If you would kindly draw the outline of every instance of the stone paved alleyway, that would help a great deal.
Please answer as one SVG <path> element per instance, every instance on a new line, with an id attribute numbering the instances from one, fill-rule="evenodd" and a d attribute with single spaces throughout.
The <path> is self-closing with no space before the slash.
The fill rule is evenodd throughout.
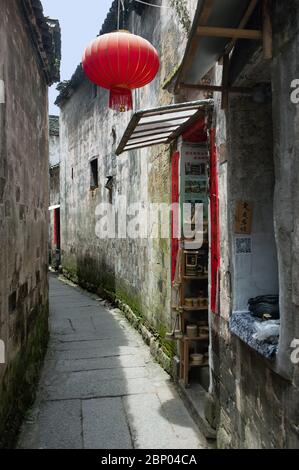
<path id="1" fill-rule="evenodd" d="M 151 358 L 148 347 L 144 343 L 139 335 L 118 312 L 107 308 L 103 302 L 75 287 L 69 286 L 51 275 L 50 282 L 50 295 L 51 315 L 50 319 L 51 337 L 35 405 L 27 417 L 23 427 L 19 443 L 20 448 L 91 448 L 106 449 L 121 448 L 125 449 L 136 448 L 183 448 L 191 449 L 207 447 L 205 439 L 198 431 L 193 421 L 166 373 Z"/>

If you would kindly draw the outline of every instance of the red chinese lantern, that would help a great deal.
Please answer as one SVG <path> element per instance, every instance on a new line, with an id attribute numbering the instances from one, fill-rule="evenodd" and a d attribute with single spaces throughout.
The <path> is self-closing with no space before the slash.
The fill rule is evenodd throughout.
<path id="1" fill-rule="evenodd" d="M 109 107 L 120 111 L 125 111 L 133 108 L 131 90 L 142 87 L 151 82 L 157 75 L 160 65 L 158 54 L 155 48 L 146 40 L 139 36 L 130 33 L 122 30 L 112 33 L 101 35 L 86 48 L 82 62 L 84 71 L 88 78 L 94 83 L 99 86 L 110 90 Z"/>

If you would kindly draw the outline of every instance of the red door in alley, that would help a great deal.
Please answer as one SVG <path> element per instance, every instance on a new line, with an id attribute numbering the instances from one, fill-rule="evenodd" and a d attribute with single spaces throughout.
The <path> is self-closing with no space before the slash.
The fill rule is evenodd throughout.
<path id="1" fill-rule="evenodd" d="M 54 218 L 53 237 L 53 241 L 56 249 L 60 249 L 60 209 L 58 208 L 57 207 L 54 211 Z"/>

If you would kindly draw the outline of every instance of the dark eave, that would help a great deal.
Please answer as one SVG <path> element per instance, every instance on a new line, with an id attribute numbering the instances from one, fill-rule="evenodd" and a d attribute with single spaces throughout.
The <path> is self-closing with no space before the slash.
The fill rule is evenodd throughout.
<path id="1" fill-rule="evenodd" d="M 20 4 L 27 23 L 31 38 L 37 52 L 38 56 L 46 81 L 49 86 L 60 80 L 61 43 L 61 35 L 59 21 L 44 17 L 43 8 L 40 0 L 20 0 Z"/>

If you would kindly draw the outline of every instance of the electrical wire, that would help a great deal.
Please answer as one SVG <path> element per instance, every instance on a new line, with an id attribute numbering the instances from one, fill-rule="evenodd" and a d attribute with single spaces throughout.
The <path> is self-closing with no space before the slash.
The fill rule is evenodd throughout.
<path id="1" fill-rule="evenodd" d="M 125 11 L 124 0 L 118 0 L 118 4 L 117 23 L 117 30 L 121 29 L 120 28 L 120 7 L 122 7 L 123 15 L 123 24 L 124 22 L 124 13 Z M 143 0 L 132 0 L 134 1 L 141 4 L 157 8 L 164 9 L 162 8 L 169 9 L 172 7 L 163 5 L 157 5 L 147 2 Z"/>
<path id="2" fill-rule="evenodd" d="M 172 7 L 161 5 L 157 5 L 147 2 L 143 0 L 134 0 L 135 2 L 140 3 L 145 5 L 154 7 L 159 8 L 164 8 L 169 9 Z"/>

